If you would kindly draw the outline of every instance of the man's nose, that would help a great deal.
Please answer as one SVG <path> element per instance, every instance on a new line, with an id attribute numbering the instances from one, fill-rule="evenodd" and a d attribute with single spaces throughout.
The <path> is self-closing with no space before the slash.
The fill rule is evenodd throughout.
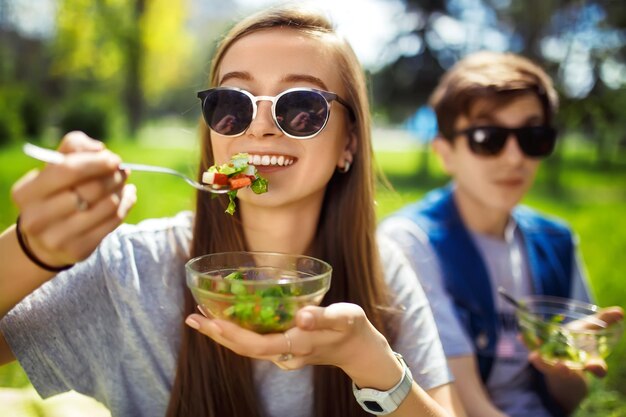
<path id="1" fill-rule="evenodd" d="M 518 162 L 524 159 L 526 156 L 520 146 L 518 137 L 514 133 L 510 132 L 508 136 L 505 143 L 501 156 L 505 158 L 511 162 Z"/>

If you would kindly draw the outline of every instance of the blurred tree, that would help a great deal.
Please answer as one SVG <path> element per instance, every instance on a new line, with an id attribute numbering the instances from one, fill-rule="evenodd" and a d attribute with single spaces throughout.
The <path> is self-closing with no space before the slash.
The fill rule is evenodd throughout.
<path id="1" fill-rule="evenodd" d="M 144 49 L 144 58 L 142 64 L 142 87 L 147 101 L 151 104 L 157 104 L 172 88 L 187 85 L 193 75 L 189 71 L 189 66 L 191 61 L 195 43 L 194 38 L 186 30 L 184 26 L 188 17 L 187 9 L 187 0 L 148 0 L 149 6 L 143 16 L 140 26 L 141 32 L 141 43 Z"/>
<path id="2" fill-rule="evenodd" d="M 108 95 L 119 96 L 123 102 L 130 132 L 133 136 L 141 124 L 146 100 L 150 102 L 158 101 L 164 92 L 187 81 L 182 75 L 191 54 L 192 44 L 184 29 L 187 0 L 59 0 L 57 19 L 57 33 L 53 43 L 53 73 L 69 81 L 71 94 L 76 94 L 76 90 L 100 89 Z"/>
<path id="3" fill-rule="evenodd" d="M 577 130 L 587 135 L 596 145 L 599 164 L 607 164 L 616 146 L 624 140 L 623 111 L 618 105 L 626 100 L 626 10 L 622 0 L 404 0 L 407 12 L 418 16 L 411 32 L 398 34 L 398 40 L 406 36 L 416 36 L 423 46 L 414 56 L 400 56 L 397 60 L 373 75 L 375 104 L 387 111 L 388 118 L 395 123 L 403 121 L 425 102 L 437 81 L 445 70 L 466 54 L 482 49 L 507 50 L 523 54 L 538 62 L 552 75 L 563 101 L 559 124 L 567 130 Z"/>
<path id="4" fill-rule="evenodd" d="M 446 12 L 446 0 L 438 0 L 418 1 L 406 0 L 407 12 L 416 16 L 414 29 L 409 33 L 400 33 L 394 42 L 399 42 L 404 36 L 415 36 L 423 46 L 416 55 L 410 56 L 402 55 L 394 62 L 379 71 L 373 75 L 373 92 L 375 106 L 386 113 L 388 120 L 397 123 L 405 120 L 427 101 L 428 97 L 444 70 L 434 53 L 434 49 L 427 42 L 428 34 L 431 28 L 432 17 L 441 15 Z"/>
<path id="5" fill-rule="evenodd" d="M 144 56 L 144 50 L 141 43 L 142 39 L 140 24 L 144 15 L 146 6 L 146 0 L 133 0 L 128 2 L 131 9 L 131 21 L 135 22 L 127 28 L 127 32 L 121 34 L 122 39 L 126 38 L 122 46 L 125 50 L 126 60 L 126 75 L 125 92 L 124 96 L 130 132 L 131 136 L 135 136 L 140 126 L 143 110 L 143 96 L 141 78 L 141 69 Z M 101 5 L 103 0 L 98 0 Z"/>
<path id="6" fill-rule="evenodd" d="M 12 23 L 10 18 L 14 13 L 15 4 L 7 0 L 0 0 L 0 114 L 0 143 L 7 143 L 12 140 L 21 139 L 24 135 L 33 140 L 38 139 L 42 133 L 46 117 L 45 101 L 46 77 L 39 69 L 46 66 L 48 61 L 46 55 L 44 42 L 36 36 L 30 37 L 23 36 Z"/>

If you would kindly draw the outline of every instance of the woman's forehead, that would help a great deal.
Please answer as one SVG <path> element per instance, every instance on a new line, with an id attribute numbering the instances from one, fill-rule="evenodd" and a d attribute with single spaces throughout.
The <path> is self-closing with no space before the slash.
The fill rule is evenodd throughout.
<path id="1" fill-rule="evenodd" d="M 232 44 L 222 59 L 217 76 L 217 81 L 220 85 L 230 79 L 235 79 L 253 85 L 259 83 L 278 85 L 298 83 L 309 84 L 314 87 L 341 93 L 343 89 L 341 83 L 332 49 L 324 37 L 314 36 L 295 29 L 283 28 L 273 28 L 258 31 L 243 37 Z"/>

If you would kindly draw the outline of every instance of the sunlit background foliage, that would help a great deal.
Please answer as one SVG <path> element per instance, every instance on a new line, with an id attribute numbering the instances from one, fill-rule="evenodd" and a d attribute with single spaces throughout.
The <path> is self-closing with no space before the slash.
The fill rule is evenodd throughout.
<path id="1" fill-rule="evenodd" d="M 621 0 L 317 0 L 311 4 L 327 12 L 354 48 L 367 70 L 373 106 L 375 147 L 378 161 L 397 191 L 380 188 L 377 198 L 380 217 L 423 195 L 428 189 L 445 183 L 447 179 L 428 151 L 427 143 L 437 129 L 431 112 L 424 104 L 441 74 L 465 54 L 482 49 L 517 52 L 533 58 L 550 72 L 561 95 L 562 106 L 557 123 L 562 136 L 555 155 L 546 160 L 527 202 L 570 222 L 581 236 L 581 248 L 599 304 L 626 306 L 626 287 L 622 284 L 626 246 L 626 55 L 626 4 Z M 197 142 L 196 128 L 200 113 L 195 92 L 206 87 L 209 61 L 222 32 L 240 17 L 277 3 L 273 0 L 0 0 L 0 229 L 12 224 L 18 211 L 10 201 L 10 186 L 29 169 L 40 165 L 21 155 L 20 146 L 26 140 L 54 147 L 66 130 L 81 129 L 104 141 L 127 161 L 161 164 L 193 174 Z M 0 370 L 0 416 L 107 415 L 103 407 L 71 394 L 43 402 L 37 398 L 20 366 L 14 363 Z M 626 417 L 626 344 L 624 340 L 609 359 L 610 371 L 608 379 L 594 382 L 591 396 L 577 412 L 577 417 Z M 152 216 L 166 216 L 192 206 L 193 193 L 176 179 L 160 179 L 157 188 L 153 177 L 132 175 L 139 189 L 139 202 L 128 220 L 133 223 Z"/>

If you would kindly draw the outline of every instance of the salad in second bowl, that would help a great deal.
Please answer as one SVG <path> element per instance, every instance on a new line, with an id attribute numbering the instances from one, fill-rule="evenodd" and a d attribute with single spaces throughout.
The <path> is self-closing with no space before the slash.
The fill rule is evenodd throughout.
<path id="1" fill-rule="evenodd" d="M 609 324 L 597 318 L 598 306 L 573 300 L 546 296 L 529 296 L 523 300 L 516 313 L 524 342 L 530 350 L 538 350 L 543 360 L 549 363 L 564 362 L 572 369 L 582 369 L 588 360 L 595 357 L 606 358 L 622 333 L 622 322 Z"/>

